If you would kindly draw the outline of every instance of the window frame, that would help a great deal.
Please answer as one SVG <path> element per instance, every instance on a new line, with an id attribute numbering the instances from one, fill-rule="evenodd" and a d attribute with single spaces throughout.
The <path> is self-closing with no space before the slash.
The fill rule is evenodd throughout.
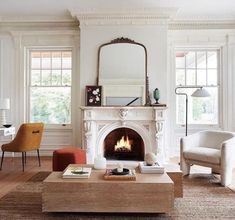
<path id="1" fill-rule="evenodd" d="M 72 129 L 72 123 L 73 117 L 72 112 L 73 112 L 72 108 L 73 92 L 73 85 L 74 59 L 74 51 L 73 47 L 69 46 L 63 46 L 59 47 L 55 46 L 54 47 L 40 46 L 31 46 L 25 48 L 26 60 L 25 64 L 26 68 L 25 67 L 26 73 L 26 79 L 25 88 L 26 86 L 25 93 L 25 117 L 26 121 L 30 122 L 30 99 L 31 95 L 30 91 L 31 85 L 31 58 L 30 53 L 33 51 L 45 52 L 47 51 L 54 52 L 58 51 L 59 52 L 63 52 L 70 51 L 71 53 L 71 85 L 67 86 L 57 86 L 59 85 L 51 86 L 45 86 L 47 85 L 41 86 L 37 86 L 40 87 L 51 88 L 51 87 L 55 88 L 62 87 L 70 87 L 71 92 L 71 96 L 70 97 L 71 101 L 70 108 L 71 108 L 70 123 L 68 124 L 45 124 L 45 127 L 51 129 L 62 129 L 60 128 L 67 129 Z M 62 71 L 62 66 L 61 69 Z"/>
<path id="2" fill-rule="evenodd" d="M 188 123 L 188 129 L 197 131 L 203 129 L 218 129 L 223 126 L 222 125 L 222 121 L 223 109 L 221 104 L 222 102 L 222 90 L 221 86 L 222 78 L 222 52 L 220 47 L 210 47 L 202 46 L 198 47 L 192 46 L 184 46 L 180 47 L 174 47 L 173 52 L 174 62 L 174 80 L 173 84 L 175 88 L 180 85 L 176 85 L 176 53 L 177 51 L 184 52 L 190 51 L 197 52 L 204 52 L 217 51 L 217 85 L 201 85 L 204 87 L 217 87 L 218 89 L 218 119 L 217 124 L 194 124 Z M 176 131 L 179 131 L 185 128 L 185 124 L 177 124 L 177 118 L 176 120 L 177 110 L 176 104 L 177 95 L 175 94 L 174 104 L 175 114 L 174 119 L 175 117 L 175 127 Z M 186 71 L 185 74 L 185 85 L 181 85 L 183 86 L 187 86 L 186 83 Z M 197 67 L 195 64 L 195 73 L 197 73 Z M 195 76 L 195 83 L 197 83 L 197 76 Z M 206 68 L 206 72 L 208 70 L 207 66 Z M 188 70 L 187 69 L 185 65 L 185 70 Z M 197 86 L 197 84 L 194 85 Z M 192 85 L 187 85 L 190 86 Z M 185 64 L 186 65 L 186 61 Z"/>

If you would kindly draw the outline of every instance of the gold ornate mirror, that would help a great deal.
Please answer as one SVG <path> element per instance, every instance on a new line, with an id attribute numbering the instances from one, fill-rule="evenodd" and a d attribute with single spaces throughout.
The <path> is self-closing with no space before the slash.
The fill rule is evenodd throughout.
<path id="1" fill-rule="evenodd" d="M 103 90 L 102 101 L 103 105 L 145 105 L 149 102 L 148 91 L 147 64 L 147 52 L 146 48 L 143 44 L 139 43 L 127 38 L 118 38 L 106 43 L 101 45 L 98 50 L 97 75 L 97 85 L 102 86 Z"/>

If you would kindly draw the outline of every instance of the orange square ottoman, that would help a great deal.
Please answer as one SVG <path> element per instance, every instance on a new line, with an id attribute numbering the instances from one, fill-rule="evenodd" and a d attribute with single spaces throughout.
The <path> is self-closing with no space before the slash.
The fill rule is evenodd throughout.
<path id="1" fill-rule="evenodd" d="M 62 171 L 70 164 L 86 164 L 86 151 L 82 149 L 75 147 L 67 147 L 53 151 L 53 171 Z"/>

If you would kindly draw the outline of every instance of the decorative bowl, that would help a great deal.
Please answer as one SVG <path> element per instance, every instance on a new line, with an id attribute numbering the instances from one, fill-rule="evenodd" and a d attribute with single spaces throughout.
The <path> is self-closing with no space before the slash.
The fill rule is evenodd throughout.
<path id="1" fill-rule="evenodd" d="M 125 175 L 129 174 L 130 170 L 129 172 L 129 169 L 125 168 L 123 168 L 123 172 L 118 172 L 117 168 L 116 168 L 112 170 L 112 174 L 117 175 Z"/>
<path id="2" fill-rule="evenodd" d="M 11 124 L 4 124 L 3 126 L 6 128 L 8 128 L 12 126 Z"/>

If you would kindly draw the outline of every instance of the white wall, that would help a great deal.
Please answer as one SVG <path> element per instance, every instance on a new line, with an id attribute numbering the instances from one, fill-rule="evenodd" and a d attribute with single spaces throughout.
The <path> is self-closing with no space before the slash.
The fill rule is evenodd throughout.
<path id="1" fill-rule="evenodd" d="M 122 37 L 131 39 L 142 44 L 146 47 L 147 51 L 147 70 L 149 78 L 149 89 L 151 98 L 153 103 L 154 102 L 152 93 L 155 88 L 159 88 L 161 96 L 160 101 L 162 103 L 167 103 L 167 81 L 168 83 L 167 74 L 167 22 L 161 22 L 163 23 L 139 25 L 135 24 L 134 25 L 126 24 L 110 24 L 84 25 L 80 25 L 80 69 L 81 77 L 80 84 L 82 105 L 86 104 L 85 103 L 85 89 L 84 91 L 86 85 L 96 85 L 97 75 L 97 58 L 98 50 L 99 46 L 105 43 L 109 42 L 114 39 Z M 167 124 L 166 122 L 166 146 L 168 145 Z M 81 123 L 80 126 L 84 126 Z"/>
<path id="2" fill-rule="evenodd" d="M 1 53 L 0 60 L 0 83 L 1 87 L 0 92 L 0 96 L 9 97 L 11 101 L 11 108 L 7 113 L 7 121 L 12 124 L 18 129 L 19 125 L 27 121 L 26 112 L 27 107 L 26 98 L 26 82 L 25 59 L 26 49 L 30 47 L 64 47 L 72 49 L 73 57 L 72 64 L 73 62 L 73 71 L 72 75 L 73 79 L 72 90 L 72 125 L 64 127 L 50 127 L 46 126 L 43 134 L 43 138 L 41 146 L 41 150 L 42 154 L 51 155 L 52 151 L 61 147 L 70 145 L 79 146 L 79 140 L 77 136 L 79 124 L 78 121 L 78 103 L 80 98 L 78 86 L 79 84 L 79 29 L 76 30 L 64 28 L 57 28 L 50 24 L 43 24 L 43 27 L 38 27 L 36 23 L 34 28 L 25 28 L 19 28 L 15 29 L 15 26 L 9 26 L 3 31 L 0 30 L 0 49 Z M 10 138 L 0 138 L 0 144 L 8 141 Z"/>
<path id="3" fill-rule="evenodd" d="M 101 44 L 109 42 L 116 38 L 122 37 L 129 38 L 145 45 L 147 49 L 148 61 L 148 71 L 150 87 L 150 93 L 152 96 L 152 92 L 157 86 L 161 92 L 161 102 L 167 102 L 167 92 L 166 88 L 167 82 L 167 37 L 167 25 L 119 25 L 117 28 L 115 25 L 109 26 L 111 25 L 103 26 L 105 25 L 95 26 L 91 26 L 82 26 L 80 33 L 80 68 L 81 76 L 80 87 L 82 91 L 82 103 L 84 104 L 85 91 L 84 89 L 86 85 L 95 85 L 97 77 L 97 55 L 98 49 Z"/>
<path id="4" fill-rule="evenodd" d="M 227 40 L 226 45 L 224 48 L 224 56 L 223 54 L 224 62 L 224 69 L 227 73 L 226 77 L 224 80 L 224 84 L 227 88 L 225 96 L 227 97 L 226 101 L 224 103 L 227 107 L 225 110 L 226 117 L 225 118 L 226 127 L 228 130 L 235 131 L 235 81 L 235 31 L 231 34 L 227 35 Z"/>

